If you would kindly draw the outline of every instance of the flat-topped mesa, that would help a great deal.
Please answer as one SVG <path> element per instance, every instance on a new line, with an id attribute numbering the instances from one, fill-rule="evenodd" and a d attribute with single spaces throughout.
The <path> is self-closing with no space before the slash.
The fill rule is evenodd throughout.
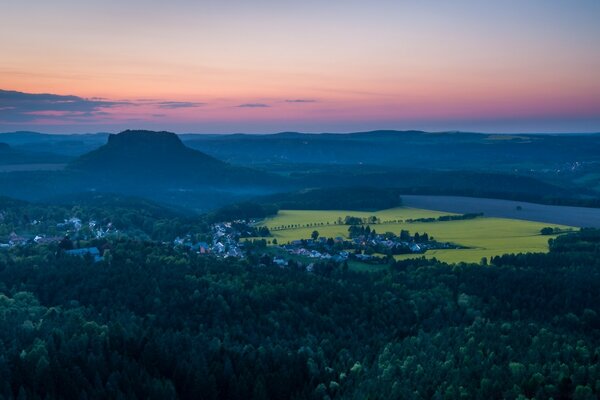
<path id="1" fill-rule="evenodd" d="M 137 131 L 129 130 L 116 134 L 110 135 L 106 144 L 95 150 L 83 155 L 71 163 L 70 168 L 95 174 L 101 174 L 118 179 L 133 175 L 139 178 L 155 178 L 159 177 L 177 179 L 185 175 L 214 173 L 219 169 L 225 169 L 227 164 L 199 151 L 188 148 L 184 145 L 176 134 L 167 132 Z"/>
<path id="2" fill-rule="evenodd" d="M 130 150 L 142 149 L 149 150 L 180 150 L 186 148 L 179 138 L 175 133 L 163 131 L 159 132 L 143 130 L 127 130 L 117 134 L 110 134 L 108 138 L 107 146 L 113 147 L 115 146 L 120 147 L 122 146 Z"/>
<path id="3" fill-rule="evenodd" d="M 157 132 L 141 130 L 128 130 L 117 134 L 111 134 L 106 144 L 97 149 L 83 155 L 69 164 L 68 170 L 89 174 L 104 182 L 131 186 L 138 185 L 155 186 L 162 182 L 171 186 L 186 187 L 209 184 L 228 185 L 269 185 L 277 179 L 264 172 L 231 165 L 202 152 L 185 146 L 176 134 L 169 132 Z"/>

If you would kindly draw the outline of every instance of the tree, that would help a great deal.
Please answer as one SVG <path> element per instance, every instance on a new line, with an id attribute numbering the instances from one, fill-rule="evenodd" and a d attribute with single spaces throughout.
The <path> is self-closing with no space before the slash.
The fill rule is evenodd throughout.
<path id="1" fill-rule="evenodd" d="M 540 230 L 541 235 L 552 235 L 554 233 L 554 229 L 551 227 L 545 227 Z"/>
<path id="2" fill-rule="evenodd" d="M 406 242 L 407 242 L 411 240 L 411 237 L 409 231 L 407 230 L 402 229 L 400 233 L 400 240 Z"/>
<path id="3" fill-rule="evenodd" d="M 59 248 L 63 250 L 70 250 L 74 248 L 73 243 L 70 239 L 68 235 L 66 235 L 59 243 Z"/>
<path id="4" fill-rule="evenodd" d="M 314 230 L 311 235 L 311 237 L 313 240 L 317 240 L 319 236 L 319 232 L 316 230 Z"/>

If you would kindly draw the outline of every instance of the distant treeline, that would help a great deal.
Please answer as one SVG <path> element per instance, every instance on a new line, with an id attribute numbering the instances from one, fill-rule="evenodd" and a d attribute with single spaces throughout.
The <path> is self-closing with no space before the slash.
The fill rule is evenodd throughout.
<path id="1" fill-rule="evenodd" d="M 243 202 L 226 206 L 208 214 L 207 220 L 212 223 L 217 222 L 239 220 L 258 219 L 263 218 L 277 214 L 279 207 L 273 204 L 264 204 L 256 202 Z"/>
<path id="2" fill-rule="evenodd" d="M 281 209 L 296 210 L 300 209 L 311 210 L 351 210 L 374 211 L 402 206 L 399 189 L 391 189 L 360 187 L 350 187 L 348 188 L 333 188 L 311 189 L 290 193 L 277 194 L 255 198 L 249 201 L 232 204 L 222 207 L 208 214 L 207 218 L 208 222 L 230 221 L 240 219 L 259 219 L 274 215 Z M 352 222 L 345 221 L 350 225 Z"/>
<path id="3" fill-rule="evenodd" d="M 290 175 L 298 182 L 306 186 L 335 187 L 350 187 L 393 188 L 398 194 L 463 196 L 522 201 L 552 205 L 564 205 L 588 207 L 600 207 L 600 199 L 592 192 L 581 189 L 569 189 L 531 177 L 500 172 L 484 173 L 476 171 L 442 171 L 419 169 L 393 169 L 377 171 L 355 167 L 355 168 L 335 169 L 331 168 L 326 172 L 294 172 Z"/>
<path id="4" fill-rule="evenodd" d="M 443 215 L 436 218 L 431 217 L 427 218 L 408 219 L 404 222 L 411 223 L 416 223 L 421 222 L 419 223 L 438 222 L 450 221 L 463 220 L 469 220 L 481 217 L 485 214 L 481 213 L 465 213 L 467 214 L 455 215 Z"/>
<path id="5" fill-rule="evenodd" d="M 368 187 L 339 187 L 310 189 L 292 193 L 278 194 L 262 197 L 256 200 L 263 204 L 273 204 L 282 209 L 330 210 L 350 210 L 373 211 L 392 208 L 401 206 L 400 189 Z"/>
<path id="6" fill-rule="evenodd" d="M 529 193 L 525 191 L 516 191 L 512 192 L 508 190 L 504 191 L 493 190 L 489 190 L 481 188 L 457 188 L 413 187 L 402 190 L 403 194 L 410 195 L 454 196 L 459 196 L 516 201 L 521 201 L 549 205 L 598 208 L 600 208 L 600 199 L 591 197 L 578 197 L 567 194 L 541 192 L 537 193 Z"/>

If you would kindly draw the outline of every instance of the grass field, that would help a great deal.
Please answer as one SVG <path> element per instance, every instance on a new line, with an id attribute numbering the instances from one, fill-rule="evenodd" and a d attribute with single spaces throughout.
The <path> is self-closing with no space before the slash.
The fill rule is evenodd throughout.
<path id="1" fill-rule="evenodd" d="M 402 199 L 404 206 L 419 209 L 436 210 L 444 212 L 463 213 L 475 213 L 482 212 L 488 217 L 492 217 L 530 221 L 535 221 L 551 225 L 562 225 L 578 227 L 600 227 L 600 208 L 548 205 L 517 201 L 494 199 L 452 196 L 404 195 Z"/>
<path id="2" fill-rule="evenodd" d="M 468 220 L 422 223 L 406 223 L 406 219 L 437 217 L 441 215 L 447 215 L 451 213 L 403 207 L 375 212 L 310 210 L 281 210 L 277 216 L 263 220 L 262 224 L 270 228 L 274 237 L 282 244 L 292 240 L 308 238 L 315 229 L 324 237 L 347 237 L 348 226 L 335 224 L 338 218 L 343 218 L 348 215 L 360 217 L 376 216 L 381 219 L 381 224 L 372 225 L 379 233 L 388 232 L 399 234 L 401 229 L 422 233 L 426 232 L 438 241 L 451 242 L 467 247 L 469 249 L 435 250 L 426 252 L 426 257 L 434 257 L 447 262 L 479 262 L 482 257 L 489 257 L 508 253 L 531 252 L 548 252 L 547 240 L 553 236 L 540 236 L 540 229 L 546 226 L 552 226 L 568 230 L 568 226 L 501 218 L 480 218 Z M 405 255 L 398 258 L 414 257 L 414 255 Z"/>

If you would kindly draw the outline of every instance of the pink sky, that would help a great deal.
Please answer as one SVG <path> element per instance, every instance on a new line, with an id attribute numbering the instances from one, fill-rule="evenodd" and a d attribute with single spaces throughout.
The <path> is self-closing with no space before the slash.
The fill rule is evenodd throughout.
<path id="1" fill-rule="evenodd" d="M 139 127 L 191 132 L 344 131 L 378 129 L 469 130 L 517 132 L 600 131 L 600 27 L 600 3 L 593 1 L 430 2 L 374 1 L 293 2 L 289 1 L 226 2 L 196 2 L 181 0 L 160 4 L 138 0 L 128 2 L 60 0 L 38 4 L 27 0 L 5 4 L 0 18 L 0 89 L 32 94 L 70 95 L 97 102 L 87 108 L 68 111 L 47 104 L 44 110 L 30 101 L 11 105 L 11 97 L 0 98 L 0 130 L 30 129 L 52 132 L 110 131 Z"/>

